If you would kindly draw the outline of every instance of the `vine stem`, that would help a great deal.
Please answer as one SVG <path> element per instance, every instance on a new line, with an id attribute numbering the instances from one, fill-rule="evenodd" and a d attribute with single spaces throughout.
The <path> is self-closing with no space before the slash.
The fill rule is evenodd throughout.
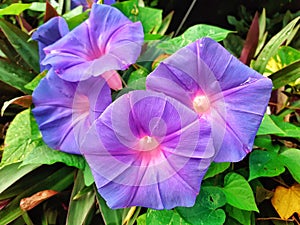
<path id="1" fill-rule="evenodd" d="M 256 220 L 260 221 L 275 220 L 281 221 L 292 222 L 295 220 L 293 219 L 287 219 L 287 220 L 275 217 L 270 217 L 266 218 L 257 218 Z"/>
<path id="2" fill-rule="evenodd" d="M 193 1 L 190 6 L 188 10 L 187 11 L 187 12 L 184 17 L 176 31 L 174 36 L 178 36 L 177 35 L 181 29 L 190 13 L 194 6 L 197 1 L 198 0 L 193 0 Z"/>
<path id="3" fill-rule="evenodd" d="M 277 182 L 283 186 L 287 188 L 291 188 L 286 184 L 285 183 L 285 182 L 281 180 L 276 178 L 272 178 L 273 180 Z"/>

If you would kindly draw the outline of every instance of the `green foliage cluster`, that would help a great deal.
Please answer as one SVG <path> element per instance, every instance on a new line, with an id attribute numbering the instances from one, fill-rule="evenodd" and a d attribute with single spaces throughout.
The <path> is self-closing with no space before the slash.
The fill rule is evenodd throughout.
<path id="1" fill-rule="evenodd" d="M 264 118 L 256 137 L 254 149 L 241 163 L 213 163 L 206 174 L 195 205 L 191 208 L 179 207 L 172 210 L 164 210 L 160 211 L 135 207 L 116 210 L 110 209 L 96 191 L 90 169 L 83 157 L 52 150 L 44 142 L 29 108 L 16 115 L 8 128 L 1 152 L 0 175 L 0 225 L 11 224 L 50 224 L 94 224 L 119 225 L 123 224 L 154 225 L 189 225 L 212 225 L 225 224 L 229 225 L 274 224 L 292 224 L 299 219 L 299 211 L 287 220 L 282 220 L 273 207 L 270 200 L 278 186 L 290 187 L 296 183 L 300 183 L 300 112 L 300 51 L 288 46 L 298 32 L 300 16 L 288 21 L 281 31 L 272 37 L 267 37 L 266 23 L 267 19 L 263 11 L 259 21 L 259 43 L 250 66 L 254 69 L 272 79 L 274 86 L 269 112 Z M 133 89 L 144 89 L 146 77 L 159 60 L 160 55 L 171 54 L 180 48 L 202 37 L 208 36 L 218 41 L 224 41 L 225 47 L 229 49 L 242 48 L 244 44 L 240 36 L 238 42 L 235 32 L 204 24 L 193 26 L 176 38 L 165 34 L 172 18 L 172 13 L 163 19 L 161 10 L 140 5 L 140 1 L 131 0 L 118 3 L 114 5 L 133 21 L 141 21 L 144 27 L 146 48 L 138 63 L 121 75 L 128 86 L 119 92 L 112 94 L 117 97 Z M 0 80 L 25 95 L 30 95 L 44 74 L 38 74 L 39 64 L 37 43 L 30 40 L 30 34 L 22 23 L 11 24 L 14 16 L 24 21 L 23 12 L 33 11 L 39 15 L 37 19 L 41 22 L 46 8 L 44 3 L 33 3 L 16 3 L 0 10 Z M 31 210 L 21 209 L 20 201 L 46 189 L 58 192 L 55 196 L 44 200 Z M 62 14 L 71 29 L 86 19 L 88 14 L 80 7 Z M 61 1 L 55 8 L 59 14 L 68 3 Z M 148 52 L 155 57 L 149 62 Z M 241 25 L 231 17 L 230 22 Z M 148 59 L 146 63 L 143 57 Z"/>

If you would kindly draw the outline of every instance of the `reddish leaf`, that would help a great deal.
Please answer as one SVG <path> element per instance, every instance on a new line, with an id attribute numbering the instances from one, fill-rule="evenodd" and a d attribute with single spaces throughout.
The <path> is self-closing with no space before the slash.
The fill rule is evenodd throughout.
<path id="1" fill-rule="evenodd" d="M 54 17 L 59 16 L 59 15 L 55 9 L 53 7 L 47 0 L 46 2 L 46 9 L 44 17 L 44 23 L 45 23 L 49 20 Z"/>
<path id="2" fill-rule="evenodd" d="M 251 60 L 254 56 L 258 44 L 259 38 L 259 17 L 258 12 L 256 12 L 249 30 L 247 35 L 245 43 L 241 53 L 240 59 L 244 64 L 249 65 Z"/>
<path id="3" fill-rule="evenodd" d="M 4 199 L 6 200 L 1 200 L 0 203 L 0 210 L 2 210 L 5 206 L 6 208 L 6 204 L 7 206 L 11 200 L 9 199 Z"/>
<path id="4" fill-rule="evenodd" d="M 33 208 L 45 200 L 57 194 L 58 192 L 51 190 L 46 190 L 38 192 L 30 197 L 21 199 L 20 203 L 20 207 L 23 211 L 27 211 Z"/>
<path id="5" fill-rule="evenodd" d="M 23 30 L 24 28 L 26 32 L 27 30 L 28 34 L 32 29 L 31 25 L 21 16 L 16 16 L 16 18 L 18 22 L 22 29 Z"/>

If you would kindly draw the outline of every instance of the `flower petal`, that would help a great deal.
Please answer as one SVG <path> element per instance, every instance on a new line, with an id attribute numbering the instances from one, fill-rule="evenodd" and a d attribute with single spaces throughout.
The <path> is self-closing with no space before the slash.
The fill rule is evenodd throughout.
<path id="1" fill-rule="evenodd" d="M 259 126 L 267 105 L 272 87 L 271 81 L 245 65 L 233 56 L 219 44 L 211 39 L 207 38 L 203 38 L 183 48 L 162 62 L 147 78 L 146 83 L 147 89 L 162 92 L 180 101 L 195 111 L 200 110 L 199 112 L 202 117 L 210 122 L 212 130 L 213 144 L 216 152 L 220 152 L 216 156 L 215 160 L 220 162 L 227 161 L 235 162 L 241 160 L 252 148 L 255 135 Z M 197 96 L 206 96 L 208 106 L 195 108 L 194 102 Z M 200 111 L 204 108 L 209 110 L 204 112 Z"/>
<path id="2" fill-rule="evenodd" d="M 49 45 L 51 45 L 69 32 L 69 29 L 67 24 L 65 20 L 61 17 L 54 17 L 41 26 L 33 33 L 32 38 L 34 40 L 38 41 L 39 47 L 40 62 L 45 58 L 45 54 L 43 49 Z M 40 70 L 42 71 L 47 69 L 48 71 L 51 67 L 40 64 Z"/>
<path id="3" fill-rule="evenodd" d="M 32 110 L 43 136 L 44 142 L 50 146 L 50 147 L 70 153 L 80 154 L 79 148 L 79 144 L 85 135 L 91 124 L 95 119 L 97 119 L 104 110 L 111 102 L 110 90 L 105 81 L 102 77 L 96 78 L 92 78 L 82 82 L 68 82 L 61 79 L 51 70 L 50 70 L 45 78 L 40 83 L 33 93 L 33 102 L 36 107 Z"/>
<path id="4" fill-rule="evenodd" d="M 105 181 L 106 185 L 104 187 L 100 187 L 98 190 L 105 199 L 109 199 L 107 202 L 108 206 L 113 209 L 122 208 L 133 206 L 140 206 L 157 209 L 171 209 L 178 206 L 192 207 L 195 202 L 195 197 L 199 192 L 199 187 L 204 176 L 209 166 L 211 161 L 203 158 L 201 161 L 197 160 L 189 160 L 185 168 L 179 171 L 167 180 L 160 182 L 159 175 L 155 174 L 152 175 L 157 177 L 157 182 L 147 186 L 141 186 L 137 185 L 135 186 L 121 185 L 118 183 Z M 106 180 L 94 170 L 92 172 L 96 181 Z M 194 178 L 198 176 L 198 180 Z"/>
<path id="5" fill-rule="evenodd" d="M 45 48 L 46 57 L 42 63 L 51 65 L 57 74 L 62 78 L 69 81 L 76 81 L 88 79 L 89 77 L 98 76 L 108 71 L 115 70 L 124 70 L 130 65 L 135 62 L 140 53 L 143 40 L 143 29 L 140 22 L 133 23 L 117 9 L 113 7 L 105 5 L 93 4 L 90 16 L 86 21 L 77 27 L 57 42 L 52 45 Z"/>
<path id="6" fill-rule="evenodd" d="M 158 93 L 146 91 L 134 91 L 120 97 L 107 108 L 99 118 L 93 123 L 80 148 L 92 170 L 99 193 L 105 198 L 109 206 L 113 208 L 119 208 L 137 205 L 159 209 L 179 206 L 192 206 L 199 191 L 201 180 L 211 161 L 211 157 L 215 154 L 208 145 L 210 138 L 210 125 L 204 120 L 199 120 L 197 114 L 174 99 Z M 145 193 L 152 198 L 145 198 Z M 201 138 L 201 143 L 197 140 Z"/>
<path id="7" fill-rule="evenodd" d="M 251 152 L 254 140 L 256 134 L 264 114 L 268 102 L 270 97 L 270 91 L 272 88 L 271 82 L 267 79 L 254 79 L 237 87 L 223 92 L 224 96 L 224 100 L 226 103 L 226 112 L 227 110 L 226 118 L 222 118 L 226 123 L 226 132 L 219 152 L 215 160 L 217 162 L 223 162 L 227 160 L 236 161 L 240 161 L 247 153 Z M 225 149 L 230 149 L 226 151 Z"/>

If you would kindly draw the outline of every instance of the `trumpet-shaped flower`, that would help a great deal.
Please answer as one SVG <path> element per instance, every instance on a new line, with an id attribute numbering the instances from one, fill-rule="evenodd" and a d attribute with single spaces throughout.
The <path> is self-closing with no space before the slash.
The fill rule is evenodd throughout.
<path id="1" fill-rule="evenodd" d="M 44 140 L 46 144 L 55 149 L 70 153 L 80 154 L 79 147 L 80 142 L 83 138 L 89 128 L 91 123 L 100 116 L 100 115 L 111 102 L 110 90 L 104 79 L 101 77 L 93 78 L 80 82 L 70 82 L 60 79 L 51 69 L 45 78 L 43 78 L 38 86 L 33 93 L 33 102 L 35 107 L 32 111 L 38 124 Z"/>
<path id="2" fill-rule="evenodd" d="M 67 24 L 65 20 L 61 17 L 54 17 L 41 26 L 33 33 L 32 38 L 34 40 L 38 41 L 39 49 L 40 62 L 45 58 L 45 54 L 43 50 L 46 47 L 52 44 L 58 40 L 69 32 L 69 29 Z M 47 70 L 51 69 L 49 65 L 44 65 L 40 64 L 40 70 L 42 71 L 47 69 Z"/>
<path id="3" fill-rule="evenodd" d="M 45 50 L 46 56 L 42 63 L 51 65 L 57 75 L 63 79 L 69 81 L 78 81 L 102 75 L 113 70 L 123 70 L 136 61 L 140 53 L 144 35 L 142 26 L 140 22 L 133 23 L 117 9 L 113 7 L 105 5 L 93 4 L 90 15 L 88 19 L 55 43 L 43 49 Z"/>
<path id="4" fill-rule="evenodd" d="M 178 206 L 192 206 L 199 192 L 201 181 L 209 165 L 214 154 L 209 146 L 211 130 L 209 124 L 196 113 L 178 101 L 163 94 L 149 91 L 134 91 L 122 96 L 112 103 L 94 123 L 89 130 L 85 140 L 80 148 L 91 168 L 99 192 L 107 202 L 108 206 L 112 208 L 120 208 L 132 206 L 141 206 L 159 209 L 168 209 Z"/>
<path id="5" fill-rule="evenodd" d="M 270 79 L 264 77 L 252 69 L 243 64 L 218 43 L 208 38 L 203 38 L 183 48 L 162 62 L 147 78 L 146 85 L 149 90 L 161 92 L 173 97 L 195 111 L 203 118 L 207 119 L 211 123 L 214 147 L 217 154 L 215 160 L 219 162 L 226 161 L 238 161 L 251 151 L 256 133 L 266 109 L 272 88 L 272 83 Z"/>

